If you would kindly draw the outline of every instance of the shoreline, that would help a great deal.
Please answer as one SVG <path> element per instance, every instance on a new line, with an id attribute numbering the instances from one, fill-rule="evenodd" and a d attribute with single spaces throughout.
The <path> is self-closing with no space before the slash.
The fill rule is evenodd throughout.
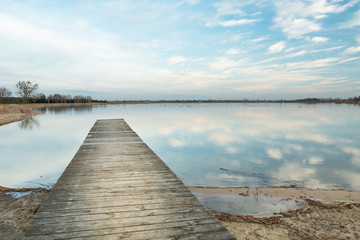
<path id="1" fill-rule="evenodd" d="M 32 109 L 29 105 L 18 105 L 13 104 L 9 105 L 0 105 L 0 126 L 15 122 L 24 120 L 25 118 L 30 116 L 34 114 L 33 110 Z"/>
<path id="2" fill-rule="evenodd" d="M 16 122 L 21 121 L 25 119 L 27 118 L 25 117 L 31 116 L 31 115 L 19 113 L 15 114 L 1 114 L 0 117 L 0 126 Z"/>

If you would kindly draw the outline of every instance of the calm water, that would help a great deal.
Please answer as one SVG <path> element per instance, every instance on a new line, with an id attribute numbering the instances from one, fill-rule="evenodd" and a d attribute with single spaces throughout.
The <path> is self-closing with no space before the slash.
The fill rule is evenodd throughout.
<path id="1" fill-rule="evenodd" d="M 360 107 L 355 105 L 322 104 L 318 105 L 292 104 L 142 104 L 138 105 L 123 105 L 69 108 L 60 108 L 46 109 L 43 114 L 35 116 L 22 122 L 14 123 L 0 127 L 0 186 L 17 187 L 47 185 L 54 184 L 76 152 L 96 119 L 103 118 L 124 118 L 138 135 L 146 142 L 187 185 L 218 186 L 267 186 L 294 185 L 315 188 L 333 188 L 360 189 Z"/>

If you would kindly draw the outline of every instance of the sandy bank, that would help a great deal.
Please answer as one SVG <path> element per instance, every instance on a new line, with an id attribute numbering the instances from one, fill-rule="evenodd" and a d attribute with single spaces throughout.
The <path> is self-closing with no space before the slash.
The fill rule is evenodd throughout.
<path id="1" fill-rule="evenodd" d="M 4 239 L 11 240 L 20 239 L 23 235 L 25 230 L 33 218 L 42 201 L 47 198 L 47 193 L 43 191 L 36 191 L 31 194 L 17 199 L 13 198 L 9 195 L 2 192 L 0 192 L 0 239 Z"/>

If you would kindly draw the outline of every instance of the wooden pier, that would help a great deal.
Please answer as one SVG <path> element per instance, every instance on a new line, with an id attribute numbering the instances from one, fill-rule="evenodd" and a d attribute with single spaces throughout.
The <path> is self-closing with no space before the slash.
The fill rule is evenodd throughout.
<path id="1" fill-rule="evenodd" d="M 49 198 L 43 202 L 22 239 L 26 240 L 35 239 L 235 239 L 219 221 L 198 201 L 181 181 L 151 149 L 146 145 L 124 120 L 120 119 L 98 120 L 90 131 L 84 142 L 70 163 L 49 194 Z"/>

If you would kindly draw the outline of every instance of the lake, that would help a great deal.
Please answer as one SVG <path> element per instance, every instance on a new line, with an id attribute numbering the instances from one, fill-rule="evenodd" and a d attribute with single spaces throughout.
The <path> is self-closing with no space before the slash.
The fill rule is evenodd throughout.
<path id="1" fill-rule="evenodd" d="M 43 113 L 23 121 L 5 125 L 0 127 L 0 186 L 13 187 L 25 187 L 50 186 L 55 183 L 82 143 L 96 119 L 115 118 L 124 118 L 130 126 L 149 146 L 188 186 L 237 187 L 250 187 L 295 185 L 299 187 L 360 190 L 360 106 L 339 104 L 223 103 L 194 103 L 184 104 L 165 103 L 163 104 L 140 104 L 110 105 L 87 107 L 67 107 L 42 109 Z M 217 197 L 216 201 L 225 202 Z"/>

